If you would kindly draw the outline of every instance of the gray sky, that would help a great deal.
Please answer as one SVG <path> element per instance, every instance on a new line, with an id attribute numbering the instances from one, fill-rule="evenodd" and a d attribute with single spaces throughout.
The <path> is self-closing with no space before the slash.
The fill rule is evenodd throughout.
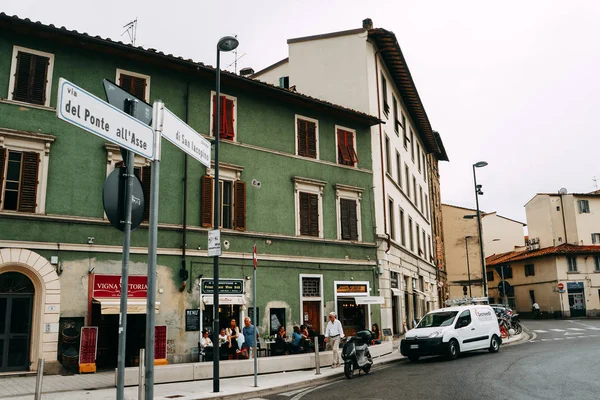
<path id="1" fill-rule="evenodd" d="M 571 192 L 594 191 L 593 176 L 600 176 L 597 128 L 593 121 L 594 110 L 600 109 L 600 1 L 592 0 L 510 0 L 501 2 L 454 0 L 393 1 L 335 0 L 197 1 L 109 0 L 91 2 L 83 0 L 17 1 L 0 0 L 0 10 L 5 13 L 118 40 L 129 41 L 122 26 L 138 17 L 137 44 L 214 65 L 216 40 L 227 34 L 237 34 L 240 40 L 238 68 L 248 66 L 258 70 L 287 56 L 287 38 L 361 27 L 362 18 L 372 18 L 375 26 L 393 31 L 398 39 L 433 127 L 441 133 L 451 161 L 442 166 L 442 201 L 456 205 L 475 207 L 471 165 L 478 160 L 489 161 L 489 166 L 478 170 L 478 180 L 483 186 L 482 209 L 525 221 L 524 205 L 536 192 L 555 192 L 564 186 Z M 222 61 L 225 67 L 235 59 L 228 53 Z"/>

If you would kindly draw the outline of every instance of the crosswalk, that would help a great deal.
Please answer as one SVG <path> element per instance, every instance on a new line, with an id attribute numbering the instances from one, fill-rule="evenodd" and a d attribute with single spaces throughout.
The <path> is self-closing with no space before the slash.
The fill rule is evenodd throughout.
<path id="1" fill-rule="evenodd" d="M 534 332 L 534 337 L 529 341 L 530 343 L 547 342 L 551 342 L 570 341 L 578 339 L 592 338 L 596 338 L 600 337 L 600 327 L 589 325 L 582 323 L 577 323 L 580 327 L 568 327 L 563 325 L 563 327 L 559 328 L 531 329 L 530 332 Z"/>
<path id="2" fill-rule="evenodd" d="M 549 331 L 554 332 L 578 331 L 584 331 L 589 330 L 596 331 L 600 331 L 600 328 L 595 327 L 581 328 L 572 328 L 571 327 L 564 329 L 556 328 L 552 328 L 548 330 L 536 329 L 532 330 L 533 332 L 540 333 L 548 333 Z"/>

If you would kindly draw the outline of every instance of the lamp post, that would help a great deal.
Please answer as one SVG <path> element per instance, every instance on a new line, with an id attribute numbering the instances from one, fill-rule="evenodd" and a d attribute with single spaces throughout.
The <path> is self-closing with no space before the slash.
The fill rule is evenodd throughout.
<path id="1" fill-rule="evenodd" d="M 214 182 L 214 229 L 218 230 L 220 225 L 219 204 L 220 195 L 219 190 L 219 153 L 220 131 L 220 52 L 226 52 L 231 51 L 238 47 L 239 43 L 235 37 L 231 36 L 225 36 L 220 39 L 217 44 L 216 83 L 216 97 L 214 135 L 214 147 L 215 151 L 214 160 L 215 165 Z M 215 255 L 213 262 L 213 285 L 214 289 L 213 294 L 213 343 L 215 343 L 213 351 L 213 392 L 220 392 L 219 371 L 219 353 L 218 338 L 220 321 L 219 320 L 219 255 Z"/>
<path id="2" fill-rule="evenodd" d="M 483 195 L 483 192 L 481 190 L 482 186 L 477 184 L 476 175 L 476 168 L 480 168 L 484 167 L 489 164 L 483 160 L 473 164 L 473 175 L 475 192 L 476 202 L 478 229 L 480 252 L 482 271 L 483 296 L 487 298 L 488 296 L 486 275 L 485 256 L 484 258 L 482 235 L 481 217 L 481 213 L 479 207 L 479 203 L 478 199 L 479 195 Z"/>
<path id="3" fill-rule="evenodd" d="M 468 277 L 469 295 L 472 299 L 471 279 L 470 274 L 469 254 L 468 247 L 468 239 L 472 238 L 472 236 L 466 236 L 465 239 L 466 259 L 467 263 Z"/>

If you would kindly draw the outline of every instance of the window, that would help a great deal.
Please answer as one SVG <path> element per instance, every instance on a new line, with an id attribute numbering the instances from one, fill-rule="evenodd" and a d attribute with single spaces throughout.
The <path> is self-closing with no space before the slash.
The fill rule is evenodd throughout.
<path id="1" fill-rule="evenodd" d="M 323 237 L 323 219 L 322 198 L 325 182 L 307 178 L 293 177 L 295 193 L 296 236 L 304 236 Z"/>
<path id="2" fill-rule="evenodd" d="M 535 293 L 534 290 L 529 290 L 529 293 L 532 306 L 535 302 L 536 303 L 535 297 Z"/>
<path id="3" fill-rule="evenodd" d="M 54 136 L 38 133 L 33 133 L 22 131 L 6 130 L 0 129 L 0 137 L 5 147 L 0 147 L 0 210 L 33 213 L 44 213 L 47 181 L 50 144 L 55 140 Z"/>
<path id="4" fill-rule="evenodd" d="M 535 273 L 534 264 L 527 264 L 529 265 L 525 265 L 524 268 L 525 277 L 531 276 L 535 276 Z"/>
<path id="5" fill-rule="evenodd" d="M 399 284 L 398 279 L 398 273 L 393 271 L 390 271 L 390 287 L 393 288 L 398 288 Z"/>
<path id="6" fill-rule="evenodd" d="M 408 147 L 408 139 L 406 131 L 406 118 L 404 114 L 405 113 L 401 113 L 401 123 L 403 139 L 403 143 L 406 150 Z"/>
<path id="7" fill-rule="evenodd" d="M 319 297 L 321 296 L 320 292 L 321 282 L 320 278 L 316 277 L 302 277 L 302 297 Z"/>
<path id="8" fill-rule="evenodd" d="M 394 129 L 397 135 L 399 136 L 399 128 L 400 122 L 398 118 L 398 106 L 396 98 L 393 96 L 392 95 L 393 105 L 393 109 Z"/>
<path id="9" fill-rule="evenodd" d="M 406 246 L 405 229 L 405 225 L 404 210 L 401 208 L 399 208 L 399 216 L 400 230 L 400 234 L 401 242 L 402 246 Z"/>
<path id="10" fill-rule="evenodd" d="M 38 51 L 17 46 L 13 46 L 13 50 L 9 86 L 9 94 L 8 98 L 12 100 L 45 106 L 49 106 L 52 82 L 52 76 L 54 60 L 53 54 Z"/>
<path id="11" fill-rule="evenodd" d="M 410 183 L 409 176 L 410 178 L 409 168 L 407 164 L 406 163 L 404 164 L 405 168 L 406 186 L 406 194 L 410 199 L 411 194 L 410 187 Z"/>
<path id="12" fill-rule="evenodd" d="M 494 275 L 493 271 L 488 271 L 487 274 L 487 281 L 489 282 L 493 282 L 494 280 Z"/>
<path id="13" fill-rule="evenodd" d="M 387 92 L 387 82 L 382 72 L 381 76 L 382 84 L 382 88 L 383 106 L 384 114 L 387 116 L 389 113 L 388 95 Z"/>
<path id="14" fill-rule="evenodd" d="M 414 134 L 412 128 L 409 128 L 410 133 L 411 151 L 411 156 L 414 163 L 415 157 L 415 149 L 414 138 Z"/>
<path id="15" fill-rule="evenodd" d="M 417 253 L 421 256 L 423 252 L 421 246 L 420 232 L 420 228 L 419 224 L 415 224 L 416 229 L 417 247 Z"/>
<path id="16" fill-rule="evenodd" d="M 388 222 L 390 230 L 390 235 L 393 240 L 396 240 L 395 230 L 394 211 L 394 203 L 393 199 L 389 198 L 388 201 Z"/>
<path id="17" fill-rule="evenodd" d="M 421 211 L 423 214 L 425 213 L 424 208 L 423 193 L 423 189 L 421 185 L 419 185 L 420 207 Z"/>
<path id="18" fill-rule="evenodd" d="M 236 136 L 237 110 L 236 104 L 238 100 L 234 97 L 221 94 L 219 107 L 219 131 L 220 139 L 234 141 Z M 215 135 L 216 119 L 216 111 L 217 101 L 216 95 L 213 91 L 211 95 L 212 113 L 210 131 L 213 137 Z"/>
<path id="19" fill-rule="evenodd" d="M 595 270 L 595 272 L 600 272 L 600 256 L 594 256 Z"/>
<path id="20" fill-rule="evenodd" d="M 593 233 L 591 234 L 592 240 L 592 244 L 600 244 L 600 233 Z"/>
<path id="21" fill-rule="evenodd" d="M 568 272 L 577 272 L 577 260 L 576 256 L 567 256 L 568 268 Z"/>
<path id="22" fill-rule="evenodd" d="M 428 238 L 427 242 L 429 247 L 429 260 L 432 261 L 433 261 L 432 243 L 432 240 L 430 235 L 428 235 L 427 240 Z"/>
<path id="23" fill-rule="evenodd" d="M 220 168 L 219 191 L 219 227 L 223 229 L 233 229 L 242 231 L 246 230 L 246 183 L 238 179 L 240 171 L 231 171 L 222 167 Z M 213 218 L 214 200 L 214 172 L 211 168 L 208 175 L 203 176 L 202 181 L 201 203 L 202 209 L 202 227 L 214 227 L 214 216 Z"/>
<path id="24" fill-rule="evenodd" d="M 117 69 L 116 74 L 116 81 L 119 86 L 131 94 L 140 99 L 146 102 L 150 101 L 149 100 L 149 96 L 150 76 L 120 69 Z"/>
<path id="25" fill-rule="evenodd" d="M 361 220 L 360 205 L 362 189 L 360 188 L 343 185 L 335 185 L 336 189 L 338 224 L 338 239 L 343 240 L 361 241 Z"/>
<path id="26" fill-rule="evenodd" d="M 471 324 L 471 315 L 469 310 L 466 310 L 462 312 L 457 320 L 456 327 L 455 325 L 456 328 L 465 327 Z"/>
<path id="27" fill-rule="evenodd" d="M 417 185 L 415 176 L 413 174 L 412 178 L 413 184 L 412 183 L 414 197 L 414 201 L 415 207 L 419 208 L 418 207 L 417 189 Z"/>
<path id="28" fill-rule="evenodd" d="M 421 160 L 421 153 L 420 146 L 421 145 L 417 144 L 417 156 L 418 166 L 418 170 L 420 173 L 422 169 Z"/>
<path id="29" fill-rule="evenodd" d="M 587 200 L 578 200 L 579 210 L 580 213 L 590 213 L 589 205 L 589 201 Z"/>
<path id="30" fill-rule="evenodd" d="M 358 163 L 358 158 L 355 149 L 356 149 L 355 136 L 354 131 L 351 131 L 344 128 L 340 128 L 336 127 L 337 135 L 338 157 L 338 163 L 343 165 L 352 166 L 356 166 L 356 163 Z"/>
<path id="31" fill-rule="evenodd" d="M 425 215 L 428 221 L 430 219 L 429 202 L 428 196 L 425 193 Z"/>
<path id="32" fill-rule="evenodd" d="M 423 163 L 423 174 L 425 182 L 427 182 L 427 166 L 425 153 L 423 151 L 422 155 Z"/>
<path id="33" fill-rule="evenodd" d="M 388 136 L 386 134 L 385 141 L 385 145 L 386 165 L 386 172 L 391 175 L 391 164 L 390 145 L 390 140 Z"/>
<path id="34" fill-rule="evenodd" d="M 409 215 L 408 222 L 409 239 L 410 245 L 410 250 L 413 251 L 414 251 L 414 242 L 413 223 L 412 219 Z"/>
<path id="35" fill-rule="evenodd" d="M 422 229 L 422 253 L 423 257 L 426 261 L 427 257 L 427 256 L 426 249 L 427 251 L 426 244 L 426 233 L 424 229 Z"/>
<path id="36" fill-rule="evenodd" d="M 501 267 L 501 276 L 503 275 L 505 280 L 507 279 L 511 279 L 513 278 L 512 267 L 507 265 Z"/>
<path id="37" fill-rule="evenodd" d="M 289 76 L 284 76 L 279 78 L 279 86 L 282 88 L 289 89 Z"/>
<path id="38" fill-rule="evenodd" d="M 401 157 L 399 152 L 396 152 L 396 156 L 397 176 L 397 184 L 398 184 L 401 189 L 402 187 L 402 168 Z"/>
<path id="39" fill-rule="evenodd" d="M 297 148 L 297 155 L 311 158 L 318 159 L 318 148 L 317 143 L 318 133 L 317 120 L 306 118 L 307 117 L 296 116 L 296 126 Z"/>

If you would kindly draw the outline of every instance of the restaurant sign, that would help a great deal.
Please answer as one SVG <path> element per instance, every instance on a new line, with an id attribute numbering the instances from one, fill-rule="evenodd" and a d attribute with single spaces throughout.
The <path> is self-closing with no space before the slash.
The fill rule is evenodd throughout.
<path id="1" fill-rule="evenodd" d="M 338 284 L 336 289 L 338 294 L 339 293 L 367 293 L 367 285 L 365 284 Z"/>
<path id="2" fill-rule="evenodd" d="M 121 275 L 94 275 L 93 282 L 93 298 L 119 298 L 121 291 Z M 128 279 L 128 287 L 127 298 L 147 298 L 147 276 L 130 275 Z"/>
<path id="3" fill-rule="evenodd" d="M 243 280 L 227 279 L 229 280 L 219 280 L 219 294 L 244 294 L 244 287 Z M 214 294 L 214 280 L 203 280 L 201 286 L 202 294 Z"/>

